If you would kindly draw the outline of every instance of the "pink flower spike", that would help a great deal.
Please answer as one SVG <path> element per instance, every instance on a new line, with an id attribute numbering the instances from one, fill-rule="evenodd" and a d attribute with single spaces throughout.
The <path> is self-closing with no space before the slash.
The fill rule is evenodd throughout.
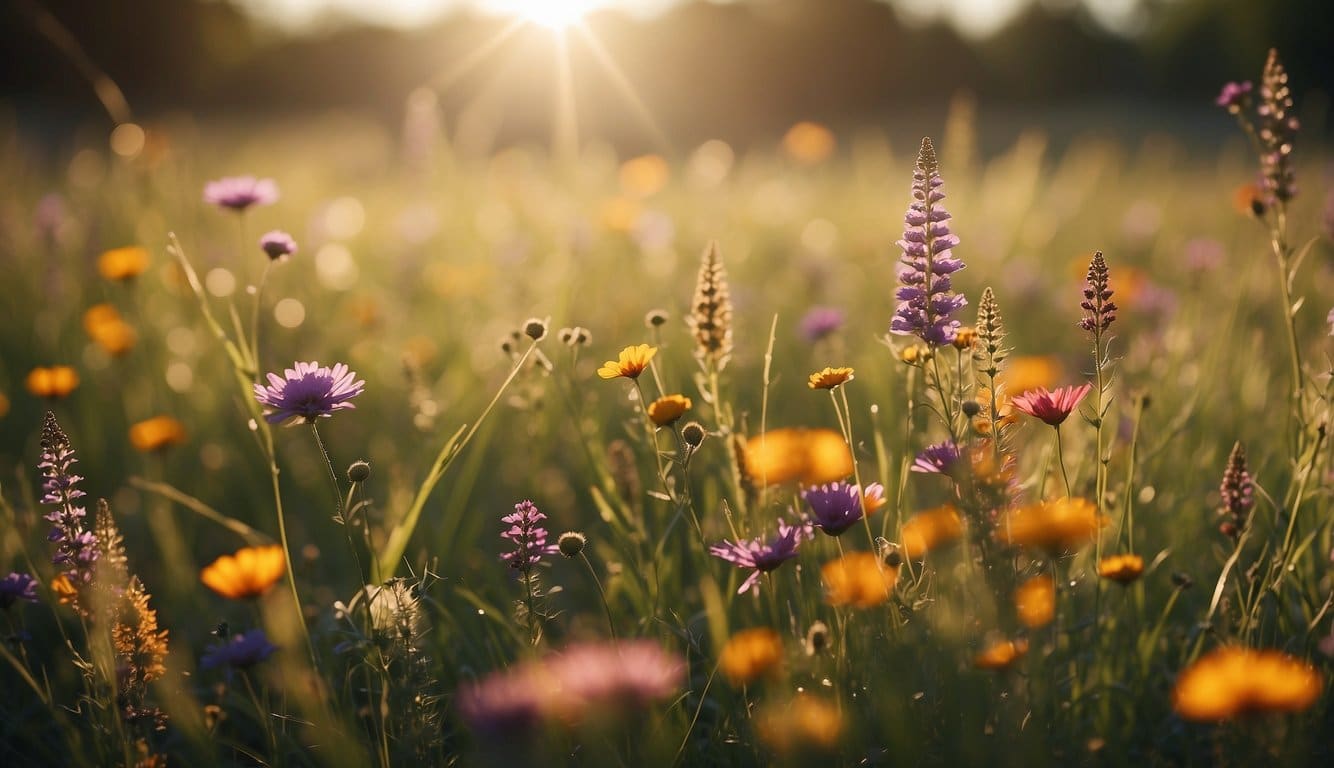
<path id="1" fill-rule="evenodd" d="M 1061 387 L 1052 392 L 1043 387 L 1030 390 L 1013 398 L 1012 403 L 1015 408 L 1052 426 L 1059 426 L 1079 404 L 1093 387 L 1087 383 L 1080 386 Z"/>

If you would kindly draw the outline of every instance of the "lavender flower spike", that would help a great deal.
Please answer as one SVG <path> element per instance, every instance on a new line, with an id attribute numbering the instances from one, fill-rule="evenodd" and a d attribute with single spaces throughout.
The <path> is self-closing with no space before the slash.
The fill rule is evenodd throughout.
<path id="1" fill-rule="evenodd" d="M 968 303 L 963 296 L 953 293 L 950 275 L 964 268 L 963 262 L 953 257 L 952 250 L 960 241 L 949 229 L 950 214 L 939 203 L 944 197 L 935 150 L 929 138 L 923 138 L 913 176 L 912 192 L 913 200 L 905 216 L 904 237 L 897 243 L 903 251 L 898 277 L 901 285 L 896 294 L 898 303 L 890 330 L 898 335 L 916 335 L 929 345 L 942 346 L 952 343 L 960 323 L 949 316 Z"/>
<path id="2" fill-rule="evenodd" d="M 267 374 L 270 385 L 254 384 L 254 391 L 257 401 L 268 409 L 263 416 L 271 424 L 285 423 L 289 424 L 312 423 L 319 417 L 331 417 L 335 411 L 355 408 L 350 400 L 363 392 L 364 381 L 356 379 L 356 374 L 348 369 L 347 365 L 340 363 L 332 367 L 321 367 L 317 361 L 294 363 L 295 368 L 285 369 L 283 379 L 272 373 Z"/>
<path id="3" fill-rule="evenodd" d="M 502 521 L 510 526 L 501 536 L 514 544 L 514 550 L 500 555 L 513 569 L 526 573 L 539 563 L 543 557 L 556 553 L 559 547 L 547 543 L 549 532 L 540 523 L 547 518 L 531 501 L 526 500 L 515 505 L 514 512 L 502 517 Z"/>
<path id="4" fill-rule="evenodd" d="M 47 539 L 57 545 L 53 562 L 76 587 L 92 583 L 94 564 L 98 557 L 97 538 L 86 526 L 87 510 L 75 502 L 86 494 L 77 487 L 82 477 L 72 473 L 71 468 L 77 462 L 70 442 L 51 412 L 46 413 L 41 436 L 42 455 L 38 467 L 43 473 L 42 503 L 56 507 L 44 517 L 54 525 Z"/>
<path id="5" fill-rule="evenodd" d="M 802 524 L 791 525 L 780 519 L 778 523 L 778 536 L 771 540 L 760 538 L 738 542 L 724 541 L 709 547 L 709 553 L 740 567 L 755 569 L 741 585 L 737 593 L 742 595 L 758 583 L 761 574 L 775 569 L 787 560 L 796 556 L 800 542 L 812 536 L 813 532 L 808 525 Z"/>

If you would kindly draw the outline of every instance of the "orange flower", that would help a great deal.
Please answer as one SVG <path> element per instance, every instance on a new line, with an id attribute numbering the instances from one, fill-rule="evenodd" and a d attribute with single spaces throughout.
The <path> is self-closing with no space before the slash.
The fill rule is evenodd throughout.
<path id="1" fill-rule="evenodd" d="M 2 393 L 0 393 L 0 419 L 8 413 L 10 406 L 10 402 L 6 396 Z"/>
<path id="2" fill-rule="evenodd" d="M 619 354 L 618 359 L 614 361 L 606 361 L 597 372 L 602 379 L 610 379 L 621 377 L 636 379 L 641 375 L 657 352 L 657 348 L 646 344 L 626 346 Z"/>
<path id="3" fill-rule="evenodd" d="M 1013 641 L 1001 641 L 993 643 L 973 658 L 973 666 L 980 669 L 995 670 L 1006 669 L 1025 655 L 1028 649 L 1028 644 L 1024 639 Z"/>
<path id="4" fill-rule="evenodd" d="M 186 433 L 183 424 L 174 418 L 167 416 L 158 416 L 138 422 L 131 426 L 129 433 L 130 442 L 138 450 L 145 453 L 158 451 L 186 442 Z"/>
<path id="5" fill-rule="evenodd" d="M 1063 378 L 1063 368 L 1058 360 L 1051 356 L 1016 356 L 1008 359 L 1004 368 L 997 377 L 999 383 L 1008 392 L 1021 393 L 1038 388 L 1050 388 Z"/>
<path id="6" fill-rule="evenodd" d="M 853 379 L 854 369 L 849 367 L 843 367 L 835 368 L 827 367 L 822 370 L 810 375 L 808 384 L 811 389 L 820 389 L 831 390 Z"/>
<path id="7" fill-rule="evenodd" d="M 905 557 L 916 560 L 927 552 L 958 540 L 963 535 L 963 521 L 956 509 L 948 504 L 918 513 L 902 523 L 900 536 Z"/>
<path id="8" fill-rule="evenodd" d="M 800 695 L 785 705 L 771 706 L 761 712 L 757 719 L 758 732 L 762 740 L 776 752 L 786 754 L 796 751 L 813 750 L 821 751 L 834 750 L 839 746 L 844 727 L 844 721 L 837 708 L 825 700 L 810 695 Z"/>
<path id="9" fill-rule="evenodd" d="M 74 604 L 77 600 L 78 593 L 78 589 L 66 575 L 62 574 L 55 577 L 51 583 L 51 590 L 56 595 L 58 603 L 62 605 Z"/>
<path id="10" fill-rule="evenodd" d="M 1303 661 L 1278 651 L 1231 647 L 1223 647 L 1215 650 L 1198 660 L 1180 674 L 1173 692 L 1173 708 L 1185 719 L 1200 721 L 1214 721 L 1228 719 L 1244 714 L 1266 712 L 1295 712 L 1308 709 L 1320 695 L 1323 685 L 1319 672 Z"/>
<path id="11" fill-rule="evenodd" d="M 1126 585 L 1140 578 L 1144 567 L 1143 558 L 1137 555 L 1129 554 L 1104 557 L 1098 565 L 1098 572 L 1101 577 Z"/>
<path id="12" fill-rule="evenodd" d="M 822 566 L 821 575 L 827 591 L 828 602 L 832 605 L 850 605 L 860 608 L 872 607 L 887 601 L 897 582 L 898 569 L 885 564 L 873 554 L 868 552 L 853 552 Z"/>
<path id="13" fill-rule="evenodd" d="M 149 262 L 149 254 L 147 250 L 141 247 L 129 246 L 109 250 L 102 253 L 98 260 L 97 267 L 99 272 L 105 279 L 123 281 L 136 277 L 147 269 Z"/>
<path id="14" fill-rule="evenodd" d="M 928 360 L 932 357 L 932 353 L 931 348 L 923 344 L 915 344 L 905 348 L 899 353 L 899 357 L 902 362 L 911 365 L 916 365 L 921 364 Z"/>
<path id="15" fill-rule="evenodd" d="M 670 177 L 670 168 L 666 160 L 661 156 L 650 154 L 633 158 L 624 162 L 619 169 L 619 180 L 623 193 L 631 199 L 640 199 L 648 197 L 660 191 L 666 184 Z"/>
<path id="16" fill-rule="evenodd" d="M 992 393 L 990 389 L 985 387 L 978 387 L 976 401 L 980 408 L 977 416 L 973 417 L 972 424 L 975 431 L 982 435 L 989 435 L 991 430 L 991 422 L 990 411 L 992 403 Z M 1014 409 L 1009 398 L 998 388 L 996 395 L 996 421 L 1003 427 L 1007 427 L 1018 422 L 1018 414 Z"/>
<path id="17" fill-rule="evenodd" d="M 63 365 L 34 368 L 28 375 L 25 382 L 27 390 L 35 396 L 53 399 L 60 399 L 70 394 L 79 384 L 79 377 L 76 371 L 71 367 Z"/>
<path id="18" fill-rule="evenodd" d="M 746 473 L 756 484 L 774 485 L 796 480 L 805 485 L 819 485 L 844 479 L 853 473 L 852 457 L 846 443 L 838 432 L 827 429 L 780 428 L 751 438 L 747 442 L 743 453 Z"/>
<path id="19" fill-rule="evenodd" d="M 231 555 L 223 555 L 201 571 L 200 577 L 204 584 L 223 597 L 230 599 L 253 598 L 265 594 L 285 573 L 285 560 L 282 547 L 277 545 L 244 548 Z"/>
<path id="20" fill-rule="evenodd" d="M 91 307 L 83 314 L 83 325 L 90 338 L 111 355 L 118 356 L 128 352 L 134 345 L 136 338 L 133 328 L 126 323 L 114 306 L 107 304 L 99 304 Z"/>
<path id="21" fill-rule="evenodd" d="M 978 335 L 976 328 L 965 326 L 957 329 L 955 337 L 952 344 L 955 348 L 961 351 L 971 349 L 976 342 Z"/>
<path id="22" fill-rule="evenodd" d="M 1029 628 L 1036 628 L 1047 625 L 1053 620 L 1055 612 L 1055 584 L 1052 577 L 1043 575 L 1030 578 L 1018 587 L 1013 594 L 1013 601 L 1020 621 Z"/>
<path id="23" fill-rule="evenodd" d="M 832 155 L 836 145 L 834 134 L 826 127 L 815 122 L 803 121 L 795 124 L 788 130 L 783 139 L 783 147 L 786 154 L 795 161 L 804 165 L 814 165 L 822 162 Z"/>
<path id="24" fill-rule="evenodd" d="M 648 406 L 647 411 L 650 420 L 657 426 L 661 427 L 669 425 L 677 421 L 686 411 L 692 407 L 692 402 L 688 397 L 678 394 L 674 394 L 659 398 Z"/>
<path id="25" fill-rule="evenodd" d="M 1245 183 L 1234 189 L 1232 197 L 1232 204 L 1235 211 L 1244 215 L 1257 216 L 1262 214 L 1264 210 L 1263 194 L 1258 185 L 1253 183 Z"/>
<path id="26" fill-rule="evenodd" d="M 767 627 L 758 627 L 740 631 L 732 636 L 723 647 L 719 660 L 719 667 L 723 673 L 733 684 L 744 685 L 775 671 L 783 660 L 783 646 L 781 638 L 777 632 Z"/>
<path id="27" fill-rule="evenodd" d="M 1005 514 L 998 527 L 997 536 L 1008 543 L 1023 546 L 1040 547 L 1055 553 L 1075 548 L 1093 539 L 1104 522 L 1091 502 L 1083 499 L 1065 497 L 1011 510 Z"/>

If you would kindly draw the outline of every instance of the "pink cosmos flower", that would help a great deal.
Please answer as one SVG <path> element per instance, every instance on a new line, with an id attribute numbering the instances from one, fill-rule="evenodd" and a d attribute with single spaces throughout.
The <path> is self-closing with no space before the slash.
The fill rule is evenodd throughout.
<path id="1" fill-rule="evenodd" d="M 1080 386 L 1062 387 L 1052 391 L 1040 387 L 1026 392 L 1013 398 L 1012 403 L 1015 408 L 1052 426 L 1059 426 L 1079 404 L 1092 388 L 1091 384 L 1086 383 Z"/>

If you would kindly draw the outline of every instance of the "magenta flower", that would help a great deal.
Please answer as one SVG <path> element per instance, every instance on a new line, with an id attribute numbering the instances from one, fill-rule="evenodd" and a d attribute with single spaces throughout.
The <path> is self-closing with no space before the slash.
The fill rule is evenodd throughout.
<path id="1" fill-rule="evenodd" d="M 709 547 L 710 553 L 739 567 L 755 569 L 739 588 L 737 594 L 743 594 L 758 583 L 761 574 L 774 570 L 784 562 L 796 556 L 798 547 L 802 540 L 812 537 L 813 532 L 807 524 L 791 525 L 780 519 L 778 523 L 778 535 L 770 541 L 760 538 L 738 542 L 724 541 Z"/>
<path id="2" fill-rule="evenodd" d="M 204 188 L 203 201 L 214 205 L 239 212 L 243 212 L 253 205 L 268 205 L 276 202 L 279 196 L 276 184 L 271 178 L 257 179 L 252 176 L 224 177 L 207 183 Z"/>
<path id="3" fill-rule="evenodd" d="M 1013 398 L 1012 405 L 1019 410 L 1052 426 L 1059 426 L 1069 415 L 1092 389 L 1092 385 L 1087 383 L 1080 386 L 1062 387 L 1052 391 L 1042 388 L 1030 390 Z"/>
<path id="4" fill-rule="evenodd" d="M 203 670 L 221 667 L 244 669 L 251 667 L 269 658 L 278 649 L 269 640 L 261 627 L 242 634 L 234 635 L 220 643 L 212 646 L 202 656 L 200 665 Z"/>
<path id="5" fill-rule="evenodd" d="M 514 505 L 514 512 L 502 517 L 502 521 L 510 527 L 500 535 L 514 544 L 514 549 L 501 555 L 502 559 L 507 562 L 509 566 L 526 574 L 546 556 L 556 553 L 558 549 L 557 545 L 547 543 L 549 532 L 540 523 L 547 518 L 531 501 L 527 500 Z"/>
<path id="6" fill-rule="evenodd" d="M 811 308 L 803 317 L 800 322 L 801 335 L 809 342 L 813 343 L 828 337 L 836 332 L 844 325 L 845 315 L 843 311 L 835 307 L 817 306 Z"/>
<path id="7" fill-rule="evenodd" d="M 561 684 L 562 695 L 569 697 L 558 708 L 562 714 L 578 713 L 574 719 L 590 709 L 606 712 L 642 709 L 655 701 L 671 697 L 681 688 L 685 671 L 684 661 L 678 656 L 663 650 L 656 642 L 640 639 L 613 644 L 601 643 L 584 643 L 571 646 L 558 655 L 547 660 L 546 668 Z"/>
<path id="8" fill-rule="evenodd" d="M 259 243 L 261 250 L 273 261 L 296 253 L 298 249 L 296 241 L 290 234 L 280 230 L 273 230 L 261 236 Z"/>
<path id="9" fill-rule="evenodd" d="M 867 486 L 863 495 L 857 485 L 841 482 L 809 488 L 802 492 L 802 497 L 811 508 L 813 515 L 812 524 L 828 535 L 838 536 L 864 517 L 866 510 L 873 511 L 884 504 L 882 484 L 874 483 Z"/>
<path id="10" fill-rule="evenodd" d="M 479 735 L 498 740 L 521 738 L 533 732 L 543 719 L 545 703 L 551 696 L 552 681 L 541 672 L 533 661 L 513 668 L 494 673 L 479 682 L 465 684 L 456 694 L 455 705 L 464 721 Z"/>
<path id="11" fill-rule="evenodd" d="M 1239 111 L 1248 99 L 1253 88 L 1253 84 L 1249 81 L 1229 82 L 1225 83 L 1215 101 L 1216 105 L 1232 111 Z"/>
<path id="12" fill-rule="evenodd" d="M 916 457 L 909 471 L 924 473 L 949 474 L 952 470 L 954 465 L 961 457 L 960 448 L 952 441 L 944 441 L 944 442 L 927 446 Z"/>
<path id="13" fill-rule="evenodd" d="M 313 423 L 317 417 L 330 417 L 335 411 L 355 408 L 350 400 L 363 392 L 364 382 L 340 362 L 331 368 L 321 367 L 317 361 L 294 363 L 295 368 L 285 369 L 283 379 L 272 373 L 267 374 L 270 385 L 254 384 L 254 390 L 257 401 L 268 408 L 263 417 L 270 423 Z"/>

